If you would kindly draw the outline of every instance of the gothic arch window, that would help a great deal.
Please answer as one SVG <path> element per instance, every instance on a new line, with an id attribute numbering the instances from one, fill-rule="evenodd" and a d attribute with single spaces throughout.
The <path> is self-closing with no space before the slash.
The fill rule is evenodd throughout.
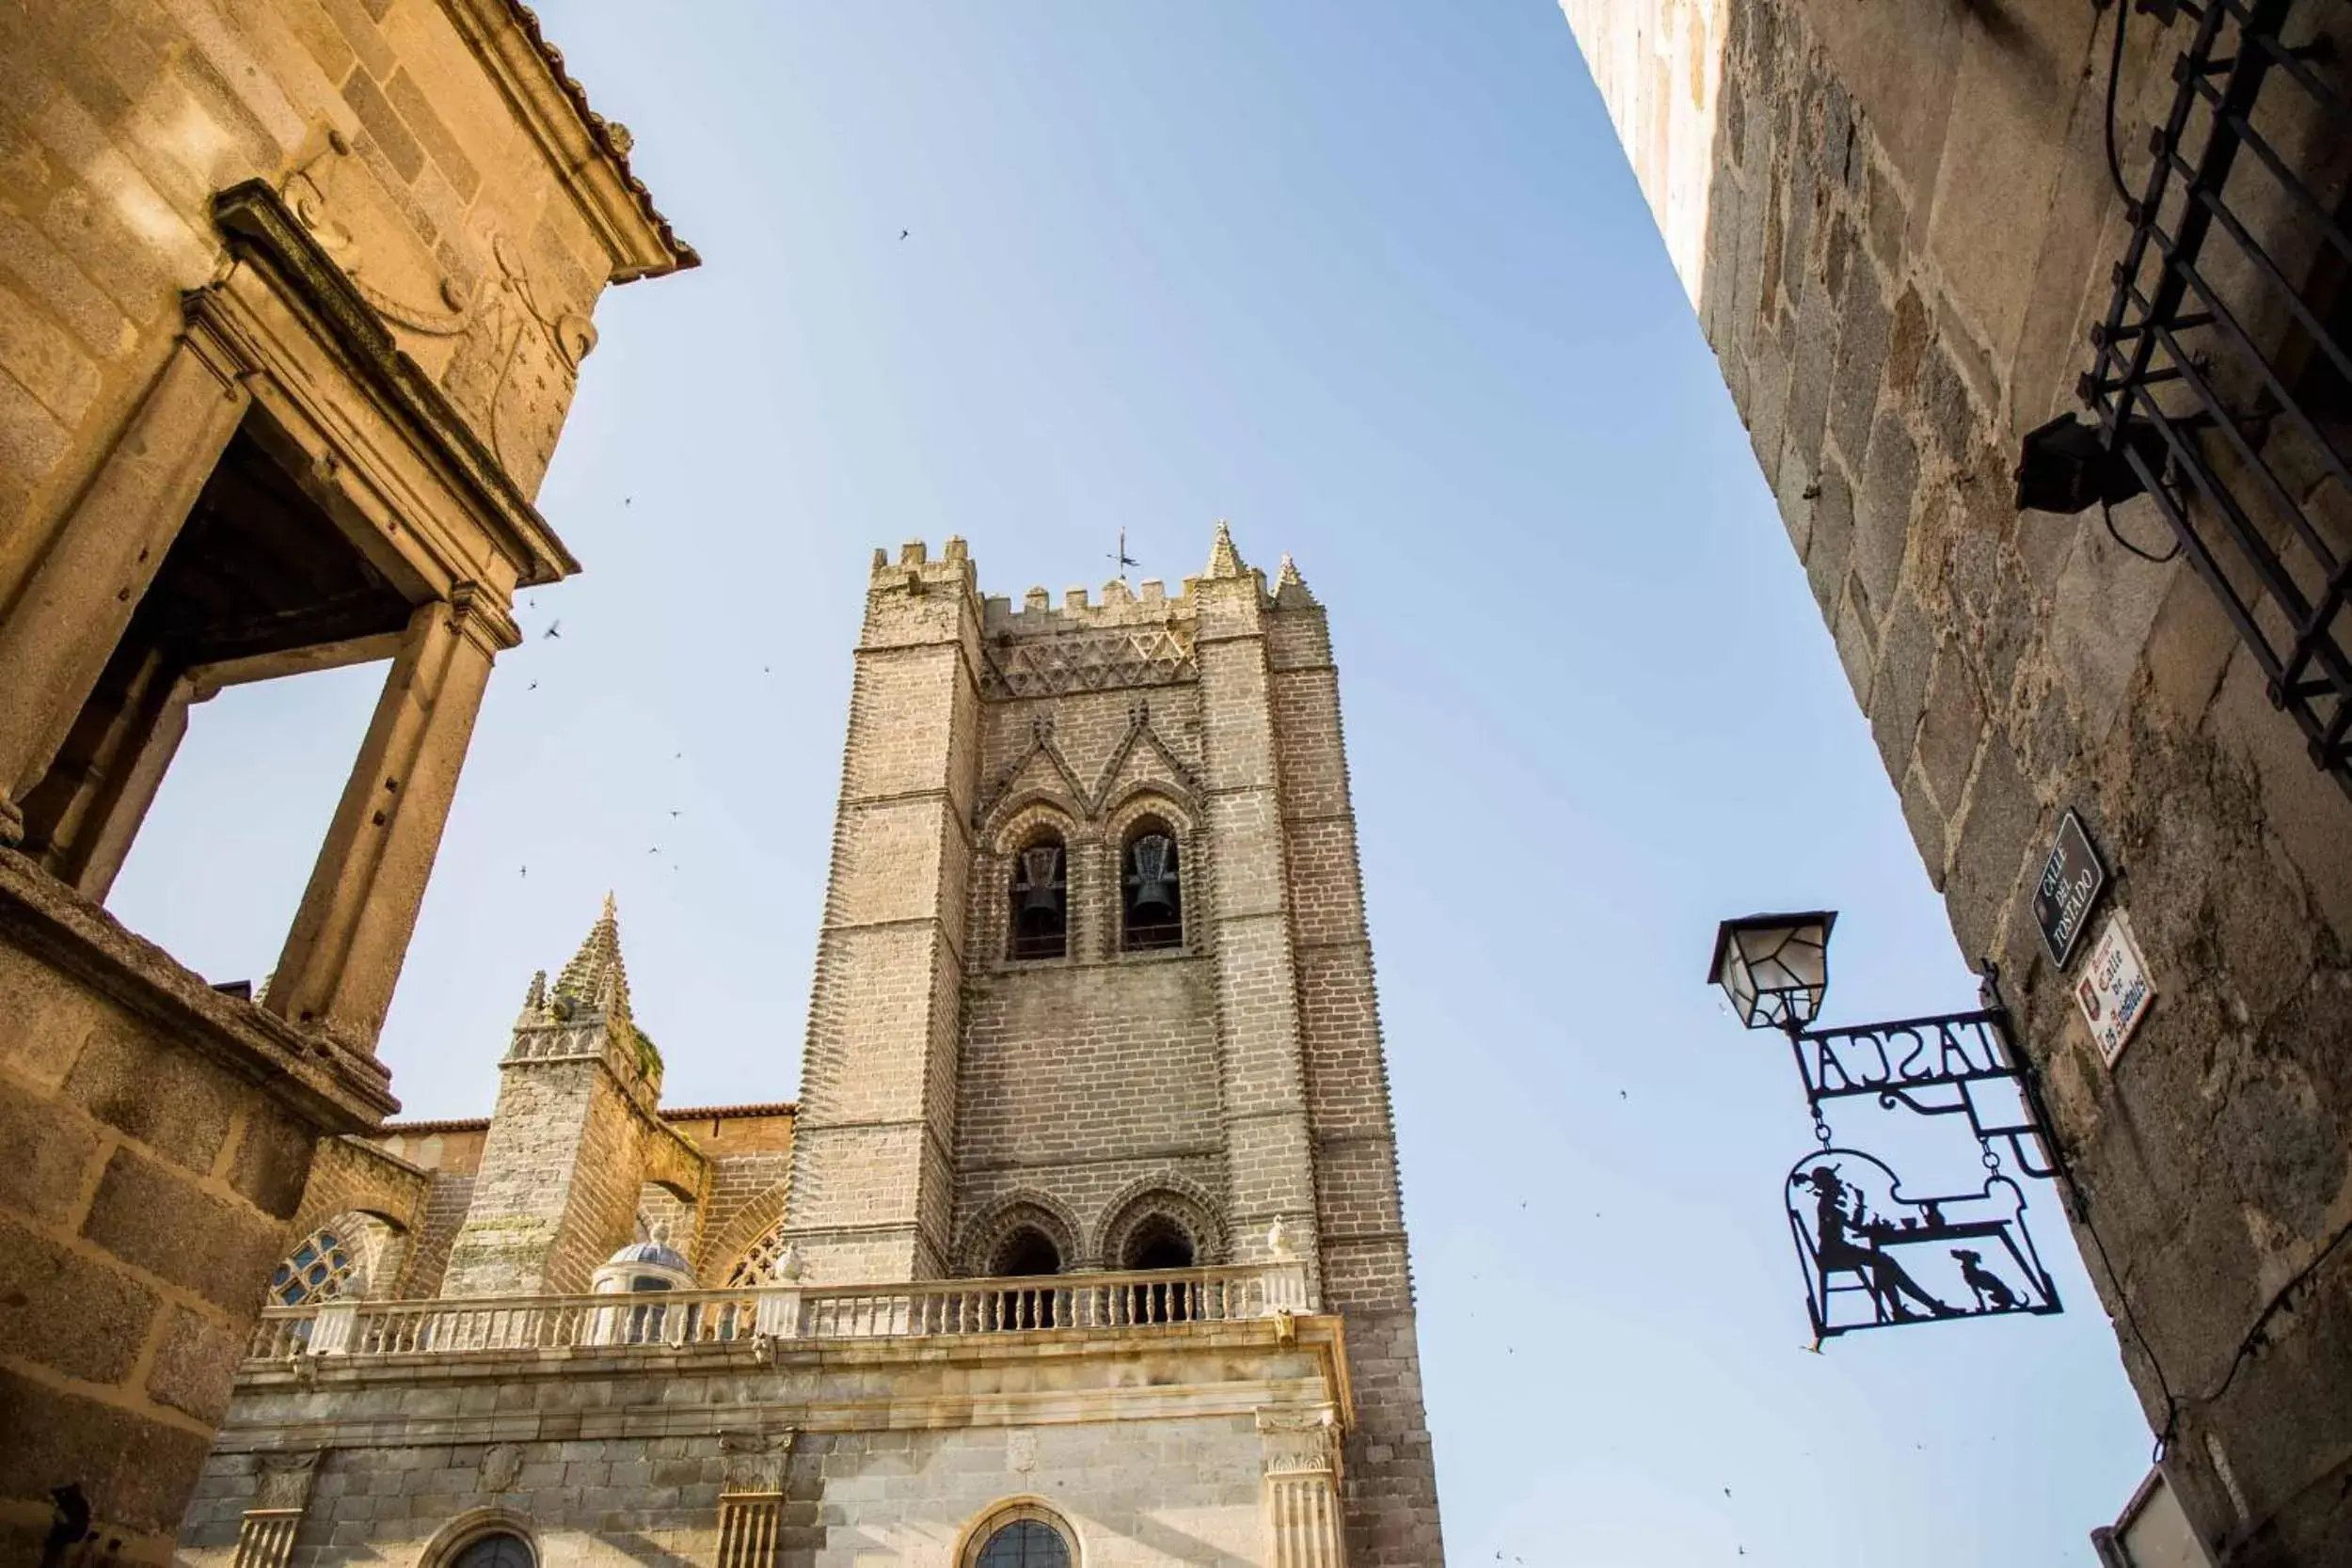
<path id="1" fill-rule="evenodd" d="M 297 1307 L 333 1299 L 342 1294 L 358 1267 L 355 1252 L 346 1238 L 336 1228 L 323 1227 L 302 1241 L 274 1272 L 269 1289 L 271 1306 Z"/>
<path id="2" fill-rule="evenodd" d="M 1013 1277 L 1053 1275 L 1061 1272 L 1063 1261 L 1059 1248 L 1043 1231 L 1034 1227 L 1021 1226 L 1009 1232 L 998 1244 L 992 1258 L 990 1273 L 1001 1277 Z"/>
<path id="3" fill-rule="evenodd" d="M 1125 1237 L 1120 1267 L 1128 1271 L 1145 1271 L 1192 1268 L 1197 1260 L 1195 1243 L 1188 1229 L 1170 1216 L 1154 1212 L 1138 1221 Z"/>
<path id="4" fill-rule="evenodd" d="M 1041 1503 L 1025 1499 L 998 1505 L 968 1530 L 964 1549 L 959 1555 L 959 1568 L 1076 1568 L 1078 1558 L 1073 1535 L 1065 1520 Z"/>
<path id="5" fill-rule="evenodd" d="M 1050 958 L 1066 957 L 1068 942 L 1068 858 L 1063 838 L 1048 829 L 1032 834 L 1013 856 L 1009 887 L 1009 956 L 1016 959 Z"/>
<path id="6" fill-rule="evenodd" d="M 1171 829 L 1158 817 L 1145 816 L 1131 825 L 1124 839 L 1120 858 L 1121 921 L 1120 948 L 1129 952 L 1175 948 L 1183 945 L 1182 885 L 1177 837 Z"/>

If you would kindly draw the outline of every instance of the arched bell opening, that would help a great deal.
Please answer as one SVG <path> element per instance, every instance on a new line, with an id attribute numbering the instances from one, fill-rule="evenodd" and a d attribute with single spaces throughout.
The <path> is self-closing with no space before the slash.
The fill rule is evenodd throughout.
<path id="1" fill-rule="evenodd" d="M 1179 948 L 1184 942 L 1181 875 L 1177 837 L 1164 821 L 1145 816 L 1129 830 L 1121 853 L 1121 950 L 1131 952 Z"/>
<path id="2" fill-rule="evenodd" d="M 1064 841 L 1050 832 L 1038 834 L 1014 855 L 1009 893 L 1010 913 L 1009 956 L 1016 959 L 1057 958 L 1066 956 L 1068 941 L 1067 856 Z"/>

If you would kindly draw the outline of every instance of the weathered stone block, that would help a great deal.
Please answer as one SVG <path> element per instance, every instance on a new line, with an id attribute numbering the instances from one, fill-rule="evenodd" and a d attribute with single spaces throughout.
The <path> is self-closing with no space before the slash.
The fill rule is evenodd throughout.
<path id="1" fill-rule="evenodd" d="M 1910 521 L 1919 477 L 1919 457 L 1915 442 L 1896 406 L 1883 408 L 1871 432 L 1856 515 L 1853 558 L 1856 573 L 1867 590 L 1869 605 L 1882 610 L 1890 604 L 1910 538 Z"/>
<path id="2" fill-rule="evenodd" d="M 139 1357 L 157 1303 L 153 1292 L 103 1262 L 60 1245 L 5 1218 L 0 1218 L 0 1352 L 86 1382 L 111 1385 L 125 1376 Z"/>
<path id="3" fill-rule="evenodd" d="M 0 1148 L 8 1151 L 11 1164 L 9 1201 L 37 1221 L 69 1227 L 77 1215 L 86 1173 L 100 1146 L 94 1125 L 52 1101 L 36 1100 L 8 1080 L 0 1077 Z"/>
<path id="4" fill-rule="evenodd" d="M 171 1309 L 146 1386 L 150 1398 L 207 1422 L 216 1422 L 226 1410 L 236 1369 L 245 1353 L 246 1336 L 241 1323 L 227 1322 L 175 1306 Z"/>
<path id="5" fill-rule="evenodd" d="M 129 1262 L 232 1311 L 252 1311 L 256 1281 L 264 1281 L 284 1242 L 278 1227 L 259 1212 L 212 1196 L 166 1166 L 127 1148 L 118 1149 L 107 1164 L 82 1231 L 91 1242 Z"/>
<path id="6" fill-rule="evenodd" d="M 233 1085 L 212 1063 L 156 1038 L 148 1025 L 119 1014 L 92 1033 L 63 1089 L 68 1100 L 183 1166 L 199 1173 L 210 1169 L 241 1097 Z"/>

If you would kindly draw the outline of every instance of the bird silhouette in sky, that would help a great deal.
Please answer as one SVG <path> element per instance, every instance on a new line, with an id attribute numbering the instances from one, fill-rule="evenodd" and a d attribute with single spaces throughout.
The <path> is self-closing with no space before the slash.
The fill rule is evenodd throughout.
<path id="1" fill-rule="evenodd" d="M 679 810 L 674 809 L 668 813 L 674 818 L 678 817 L 681 814 Z"/>
<path id="2" fill-rule="evenodd" d="M 909 230 L 902 229 L 898 237 L 901 242 L 909 236 Z"/>
<path id="3" fill-rule="evenodd" d="M 560 639 L 560 618 L 551 623 L 543 635 L 546 639 Z"/>
<path id="4" fill-rule="evenodd" d="M 537 690 L 539 683 L 536 681 L 532 681 L 527 688 L 527 690 Z"/>
<path id="5" fill-rule="evenodd" d="M 519 873 L 521 877 L 527 878 L 529 868 L 525 865 L 520 868 Z"/>
<path id="6" fill-rule="evenodd" d="M 660 847 L 657 846 L 649 847 L 647 853 L 657 855 L 660 853 Z"/>

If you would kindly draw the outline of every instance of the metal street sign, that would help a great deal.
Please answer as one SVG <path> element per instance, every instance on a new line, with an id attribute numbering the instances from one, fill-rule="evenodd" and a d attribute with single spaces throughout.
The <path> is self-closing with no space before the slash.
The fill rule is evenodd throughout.
<path id="1" fill-rule="evenodd" d="M 2058 968 L 2063 972 L 2078 946 L 2090 913 L 2107 881 L 2107 872 L 2088 836 L 2076 813 L 2068 809 L 2045 861 L 2034 897 L 2035 915 L 2046 947 Z"/>
<path id="2" fill-rule="evenodd" d="M 2075 988 L 2077 1005 L 2107 1067 L 2113 1067 L 2155 997 L 2155 992 L 2123 912 L 2120 911 L 2108 916 Z"/>

